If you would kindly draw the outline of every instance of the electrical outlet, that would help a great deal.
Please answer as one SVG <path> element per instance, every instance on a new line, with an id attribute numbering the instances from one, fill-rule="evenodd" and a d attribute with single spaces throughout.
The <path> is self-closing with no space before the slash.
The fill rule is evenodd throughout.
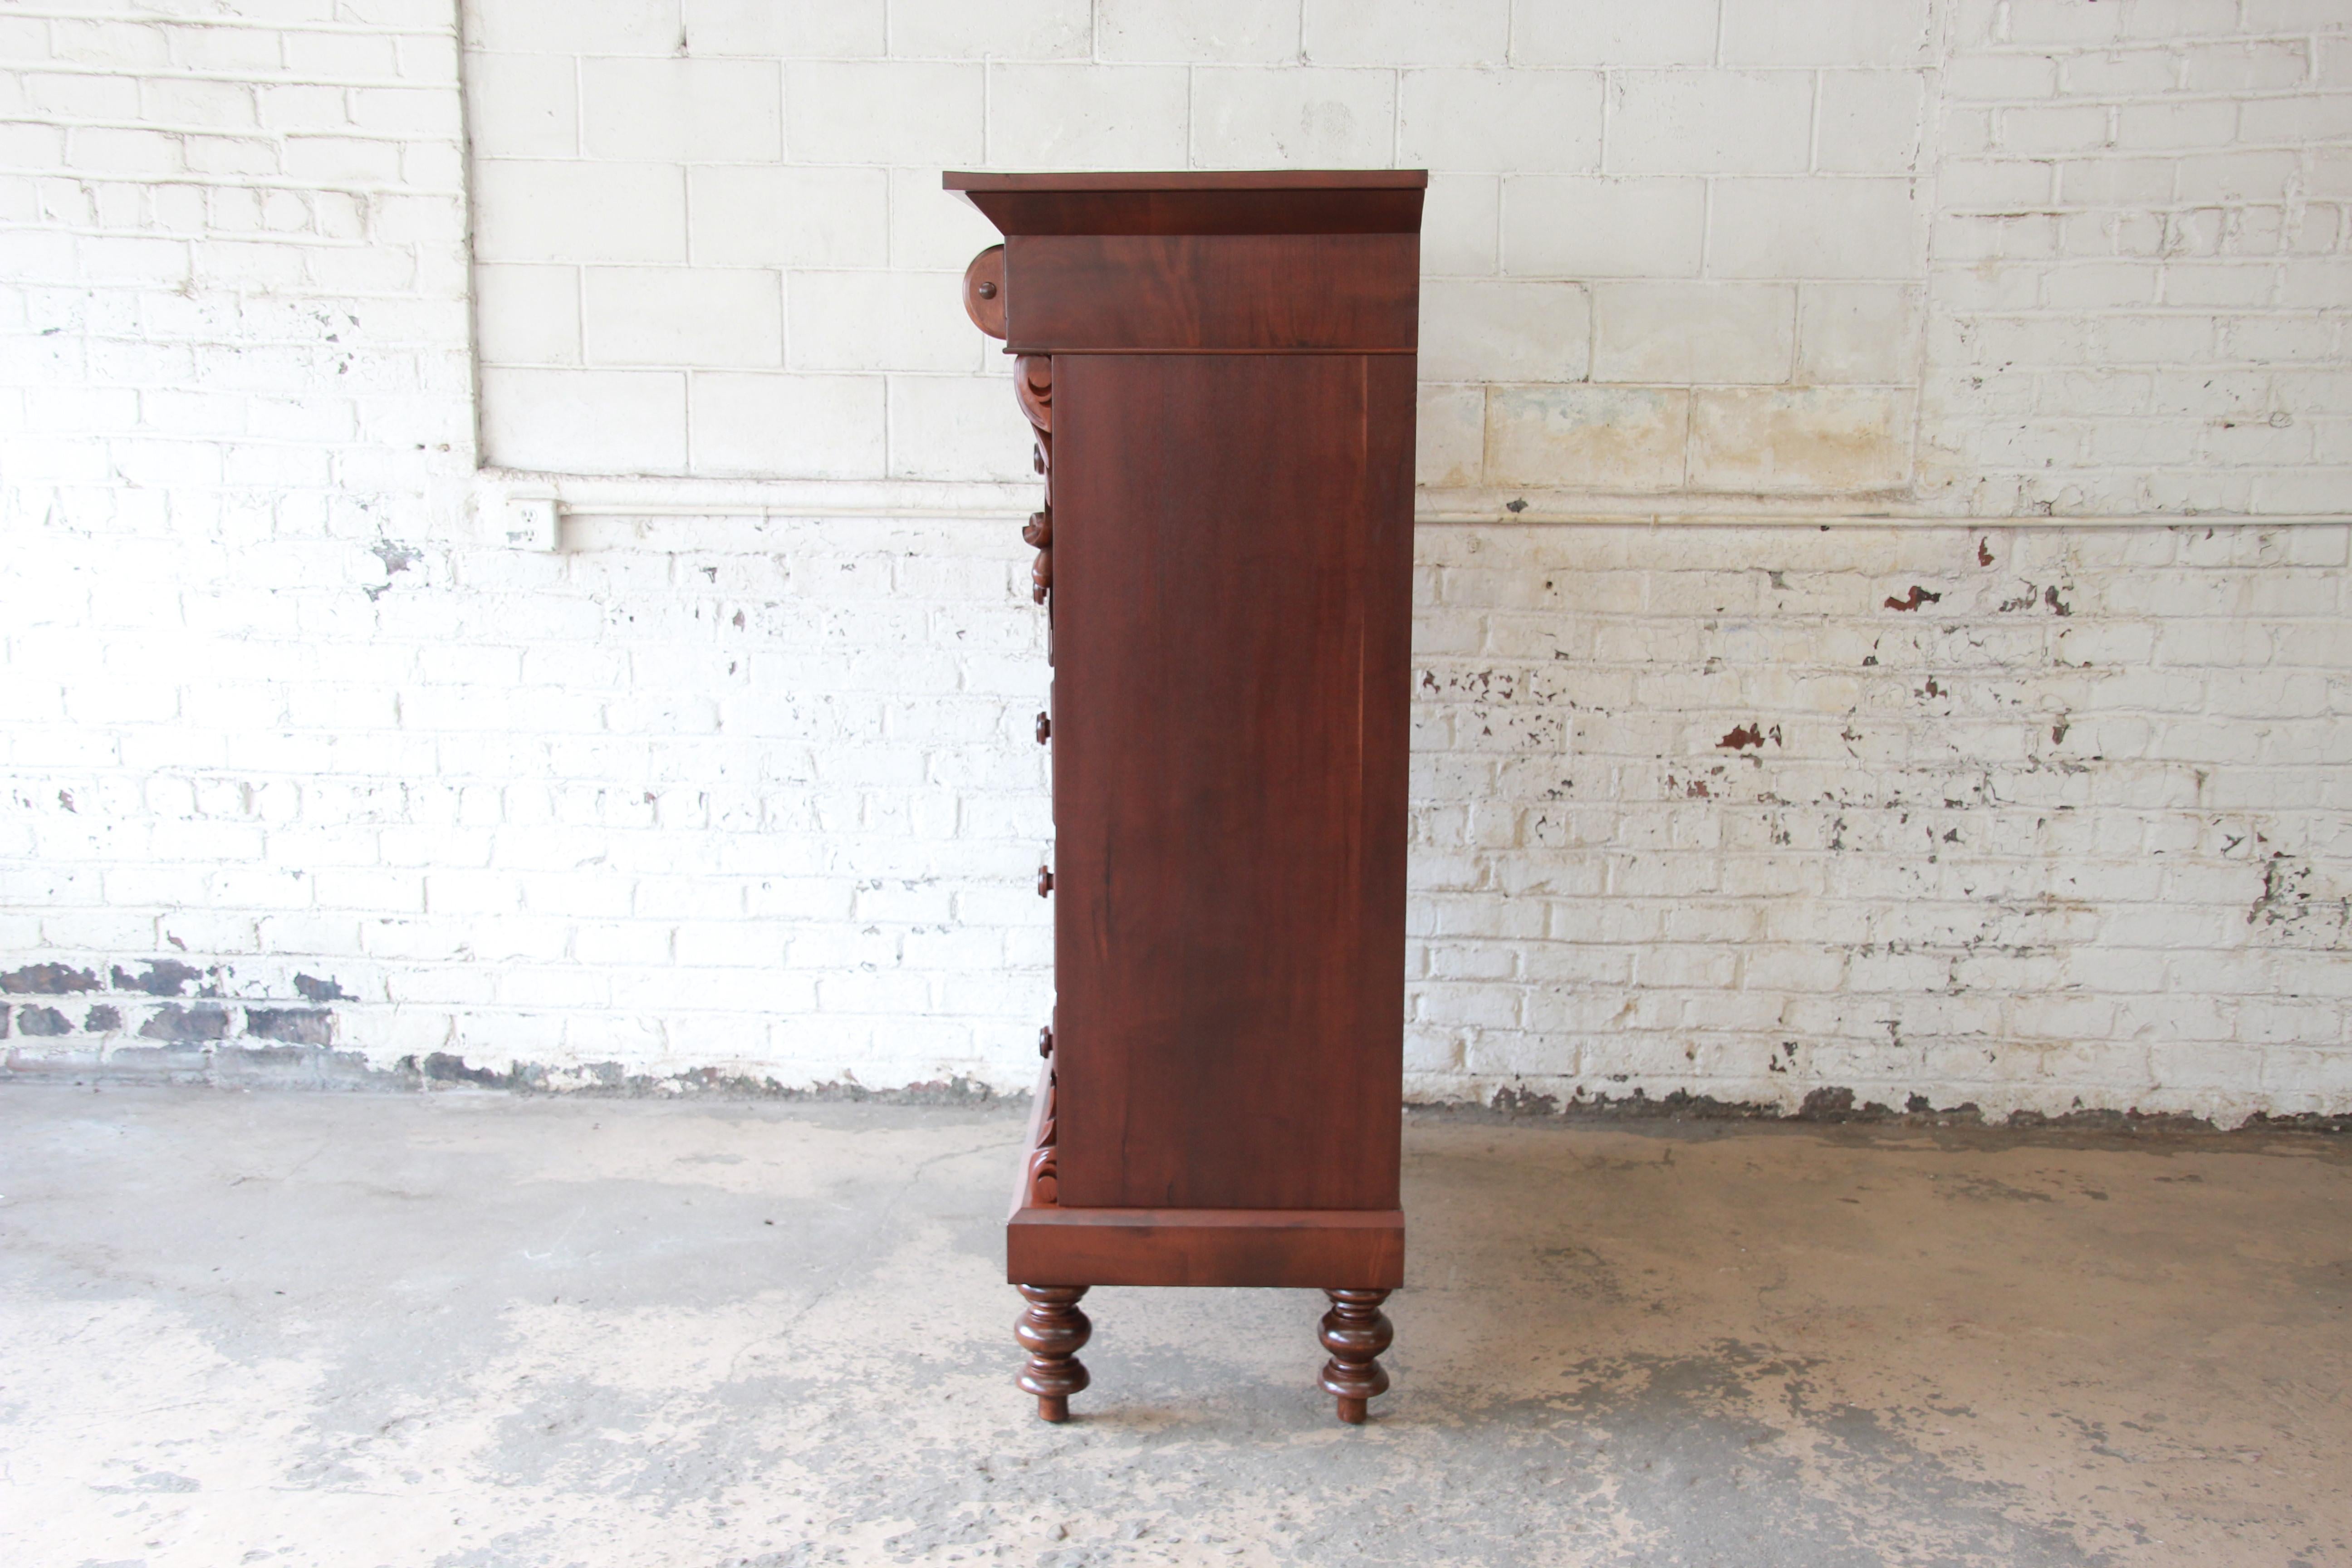
<path id="1" fill-rule="evenodd" d="M 505 542 L 509 548 L 551 552 L 559 547 L 559 506 L 555 497 L 507 497 L 502 507 L 501 526 Z"/>

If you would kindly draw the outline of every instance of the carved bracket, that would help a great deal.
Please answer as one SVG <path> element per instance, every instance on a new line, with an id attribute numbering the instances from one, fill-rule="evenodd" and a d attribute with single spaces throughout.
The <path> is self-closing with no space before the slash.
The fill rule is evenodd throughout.
<path id="1" fill-rule="evenodd" d="M 1045 1103 L 1037 1142 L 1027 1159 L 1027 1205 L 1034 1207 L 1058 1206 L 1055 1148 L 1056 1131 L 1055 1075 L 1047 1073 L 1045 1090 Z"/>
<path id="2" fill-rule="evenodd" d="M 1024 539 L 1038 551 L 1032 571 L 1033 601 L 1041 605 L 1047 603 L 1052 584 L 1052 494 L 1051 464 L 1053 420 L 1053 382 L 1051 356 L 1025 355 L 1017 358 L 1014 379 L 1017 402 L 1034 432 L 1036 468 L 1046 478 L 1046 507 L 1034 515 L 1023 531 Z"/>

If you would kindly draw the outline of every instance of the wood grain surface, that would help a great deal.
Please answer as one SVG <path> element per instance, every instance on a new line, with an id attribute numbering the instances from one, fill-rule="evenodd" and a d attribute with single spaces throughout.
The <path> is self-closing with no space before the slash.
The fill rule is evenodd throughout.
<path id="1" fill-rule="evenodd" d="M 1093 355 L 1055 360 L 1054 737 L 1060 1194 L 1069 1205 L 1390 1209 L 1397 1205 L 1408 732 L 1413 363 L 1410 356 Z"/>

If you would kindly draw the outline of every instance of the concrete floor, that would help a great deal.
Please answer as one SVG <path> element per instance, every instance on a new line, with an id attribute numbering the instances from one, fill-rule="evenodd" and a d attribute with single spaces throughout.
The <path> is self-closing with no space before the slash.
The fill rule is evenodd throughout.
<path id="1" fill-rule="evenodd" d="M 994 1562 L 1076 1564 L 2339 1564 L 2352 1562 L 2352 1142 L 2288 1135 L 2138 1138 L 1785 1127 L 1605 1128 L 1415 1119 L 1406 1144 L 1412 1284 L 1392 1300 L 1395 1388 L 1367 1429 L 1340 1428 L 1312 1384 L 1318 1298 L 1301 1292 L 1095 1291 L 1094 1386 L 1067 1427 L 1041 1426 L 1017 1391 L 998 1226 L 1021 1126 L 1013 1114 L 875 1107 L 15 1089 L 0 1093 L 0 1561 L 38 1568 L 242 1564 L 683 1565 Z"/>

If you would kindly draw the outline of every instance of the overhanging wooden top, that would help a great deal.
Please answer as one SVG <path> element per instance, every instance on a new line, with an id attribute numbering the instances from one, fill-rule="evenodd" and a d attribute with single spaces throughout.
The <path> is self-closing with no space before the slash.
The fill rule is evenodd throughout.
<path id="1" fill-rule="evenodd" d="M 1418 233 L 1428 174 L 1421 170 L 1129 172 L 1050 174 L 947 172 L 942 185 L 970 201 L 1007 237 L 1055 235 L 1176 235 Z"/>

